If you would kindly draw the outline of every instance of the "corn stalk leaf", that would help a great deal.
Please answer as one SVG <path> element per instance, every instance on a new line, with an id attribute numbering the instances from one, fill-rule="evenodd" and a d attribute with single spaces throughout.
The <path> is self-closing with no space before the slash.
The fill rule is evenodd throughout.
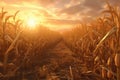
<path id="1" fill-rule="evenodd" d="M 6 51 L 4 55 L 4 70 L 6 73 L 6 69 L 8 57 L 9 52 L 14 48 L 15 44 L 19 37 L 22 31 L 20 31 L 17 35 L 16 37 L 13 41 L 9 47 Z"/>
<path id="2" fill-rule="evenodd" d="M 107 37 L 114 33 L 117 29 L 118 28 L 114 27 L 108 32 L 107 33 L 100 41 L 93 52 L 95 53 L 96 51 L 99 47 L 106 39 Z"/>
<path id="3" fill-rule="evenodd" d="M 15 22 L 16 18 L 17 14 L 21 11 L 17 11 L 14 15 L 13 19 L 14 19 Z"/>
<path id="4" fill-rule="evenodd" d="M 116 75 L 116 73 L 115 73 L 108 68 L 103 65 L 100 65 L 100 67 L 106 69 L 104 70 L 110 71 L 115 77 Z"/>

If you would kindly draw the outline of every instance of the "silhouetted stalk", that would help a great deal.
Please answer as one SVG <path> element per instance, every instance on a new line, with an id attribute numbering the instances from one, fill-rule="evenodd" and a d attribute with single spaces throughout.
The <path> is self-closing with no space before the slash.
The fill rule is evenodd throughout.
<path id="1" fill-rule="evenodd" d="M 18 39 L 22 31 L 20 31 L 17 35 L 15 39 L 14 40 L 6 51 L 4 55 L 4 73 L 6 73 L 7 66 L 8 56 L 9 52 L 13 49 L 16 43 L 16 42 Z"/>

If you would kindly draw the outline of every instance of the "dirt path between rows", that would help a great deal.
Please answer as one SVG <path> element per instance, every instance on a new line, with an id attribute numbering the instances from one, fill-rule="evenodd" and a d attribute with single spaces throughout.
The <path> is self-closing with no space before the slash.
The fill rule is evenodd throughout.
<path id="1" fill-rule="evenodd" d="M 75 53 L 70 50 L 64 43 L 63 41 L 60 41 L 57 45 L 52 48 L 48 49 L 44 54 L 45 58 L 44 56 L 44 60 L 46 58 L 45 62 L 43 59 L 44 64 L 45 63 L 47 63 L 52 66 L 49 66 L 49 70 L 50 70 L 55 74 L 61 78 L 61 77 L 63 78 L 59 80 L 68 80 L 68 77 L 71 77 L 70 72 L 70 66 L 72 67 L 72 71 L 74 79 L 75 80 L 101 80 L 100 76 L 95 74 L 91 71 L 89 71 L 84 63 L 85 62 L 76 63 L 77 59 L 72 55 L 75 54 Z"/>

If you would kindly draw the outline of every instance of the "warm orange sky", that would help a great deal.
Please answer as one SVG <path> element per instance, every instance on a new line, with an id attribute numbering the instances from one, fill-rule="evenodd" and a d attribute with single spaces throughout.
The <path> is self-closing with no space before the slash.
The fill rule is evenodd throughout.
<path id="1" fill-rule="evenodd" d="M 78 24 L 82 21 L 85 22 L 85 21 L 89 21 L 99 15 L 100 15 L 100 12 L 104 9 L 105 5 L 105 1 L 103 0 L 0 0 L 0 7 L 3 7 L 11 13 L 16 12 L 14 11 L 20 10 L 19 16 L 20 14 L 21 18 L 28 19 L 30 17 L 36 17 L 40 23 L 50 27 L 52 29 L 64 29 L 72 27 Z M 118 0 L 110 0 L 110 2 L 114 5 L 119 5 L 120 1 Z"/>

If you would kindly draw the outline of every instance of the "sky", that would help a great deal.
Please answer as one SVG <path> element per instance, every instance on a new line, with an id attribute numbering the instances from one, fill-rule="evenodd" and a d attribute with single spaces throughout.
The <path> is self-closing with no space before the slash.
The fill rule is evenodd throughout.
<path id="1" fill-rule="evenodd" d="M 58 30 L 66 29 L 71 28 L 75 26 L 80 24 L 82 22 L 87 22 L 91 21 L 97 17 L 100 16 L 101 12 L 105 9 L 106 5 L 105 0 L 0 0 L 0 6 L 1 8 L 4 7 L 4 9 L 8 11 L 9 14 L 12 14 L 19 10 L 20 10 L 19 15 L 21 19 L 30 19 L 28 18 L 33 17 L 37 19 L 40 24 L 47 26 L 51 29 Z M 120 0 L 109 0 L 109 2 L 113 5 L 120 5 Z"/>

